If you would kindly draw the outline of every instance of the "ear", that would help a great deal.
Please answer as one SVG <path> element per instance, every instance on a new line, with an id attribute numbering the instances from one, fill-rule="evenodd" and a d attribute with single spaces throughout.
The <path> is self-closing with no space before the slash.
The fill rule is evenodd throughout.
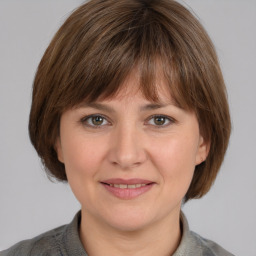
<path id="1" fill-rule="evenodd" d="M 61 143 L 59 136 L 56 140 L 54 147 L 57 154 L 58 160 L 63 163 L 64 163 L 63 153 Z"/>
<path id="2" fill-rule="evenodd" d="M 196 163 L 194 164 L 198 165 L 205 161 L 209 153 L 210 147 L 210 141 L 206 141 L 203 137 L 204 136 L 200 135 L 198 147 L 196 158 Z"/>

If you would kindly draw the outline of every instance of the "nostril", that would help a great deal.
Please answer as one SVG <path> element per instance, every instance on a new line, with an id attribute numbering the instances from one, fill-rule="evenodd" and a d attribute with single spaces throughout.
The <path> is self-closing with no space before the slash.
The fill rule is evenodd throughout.
<path id="1" fill-rule="evenodd" d="M 126 142 L 118 141 L 111 146 L 108 153 L 108 159 L 113 166 L 118 166 L 123 169 L 128 169 L 136 167 L 141 165 L 147 159 L 147 155 L 143 147 L 137 143 L 133 141 Z"/>

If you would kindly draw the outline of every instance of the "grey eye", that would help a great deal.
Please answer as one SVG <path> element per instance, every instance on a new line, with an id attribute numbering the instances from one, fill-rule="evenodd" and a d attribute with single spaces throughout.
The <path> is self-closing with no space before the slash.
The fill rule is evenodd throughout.
<path id="1" fill-rule="evenodd" d="M 104 118 L 100 116 L 93 116 L 92 118 L 91 116 L 91 121 L 93 125 L 98 126 L 103 124 L 104 122 Z"/>
<path id="2" fill-rule="evenodd" d="M 103 116 L 99 115 L 91 115 L 93 116 L 89 116 L 82 119 L 82 123 L 87 126 L 94 127 L 99 127 L 104 126 L 109 124 L 109 123 Z"/>
<path id="3" fill-rule="evenodd" d="M 166 121 L 166 118 L 162 116 L 156 116 L 155 118 L 154 116 L 154 121 L 155 125 L 164 125 Z"/>
<path id="4" fill-rule="evenodd" d="M 153 126 L 163 127 L 167 126 L 175 121 L 172 120 L 172 119 L 166 116 L 162 115 L 156 115 L 152 117 L 151 117 L 148 122 L 148 124 L 152 125 Z"/>

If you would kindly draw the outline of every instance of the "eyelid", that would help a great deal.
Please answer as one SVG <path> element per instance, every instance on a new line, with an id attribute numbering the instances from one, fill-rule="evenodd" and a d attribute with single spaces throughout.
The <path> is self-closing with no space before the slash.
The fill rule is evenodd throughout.
<path id="1" fill-rule="evenodd" d="M 87 115 L 80 119 L 80 122 L 84 125 L 88 127 L 95 128 L 100 128 L 107 125 L 111 124 L 112 123 L 108 120 L 110 119 L 105 116 L 106 115 L 100 114 L 90 114 L 92 115 Z M 86 122 L 89 118 L 93 118 L 94 117 L 101 117 L 108 122 L 108 124 L 102 125 L 93 125 L 89 124 Z"/>
<path id="2" fill-rule="evenodd" d="M 177 121 L 173 118 L 169 116 L 161 114 L 155 114 L 153 115 L 148 118 L 147 118 L 146 122 L 148 122 L 152 119 L 156 117 L 163 117 L 169 121 L 169 123 L 168 124 L 160 125 L 151 125 L 150 123 L 150 125 L 155 127 L 158 128 L 163 128 L 167 127 L 172 124 L 176 122 Z"/>
<path id="3" fill-rule="evenodd" d="M 95 114 L 87 115 L 81 118 L 80 121 L 83 125 L 92 128 L 100 128 L 102 127 L 111 125 L 111 120 L 110 122 L 109 118 L 102 114 L 97 114 L 97 113 Z M 146 126 L 147 124 L 156 128 L 164 128 L 169 126 L 174 123 L 176 123 L 176 120 L 172 117 L 162 114 L 156 114 L 152 115 L 146 119 Z M 88 119 L 95 117 L 101 117 L 108 122 L 106 123 L 108 124 L 98 125 L 92 125 L 87 122 Z M 159 125 L 148 124 L 148 122 L 152 119 L 156 117 L 162 117 L 169 121 L 168 122 L 167 124 Z"/>

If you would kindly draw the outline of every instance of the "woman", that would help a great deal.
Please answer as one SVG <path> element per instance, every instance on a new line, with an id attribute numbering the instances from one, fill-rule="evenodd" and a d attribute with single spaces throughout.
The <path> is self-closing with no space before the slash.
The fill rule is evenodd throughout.
<path id="1" fill-rule="evenodd" d="M 190 231 L 185 217 L 181 210 L 182 203 L 194 198 L 200 198 L 208 192 L 217 175 L 225 154 L 230 134 L 230 118 L 224 82 L 213 45 L 207 34 L 196 18 L 183 6 L 172 0 L 92 0 L 75 10 L 58 31 L 46 51 L 39 65 L 34 83 L 29 128 L 31 141 L 42 160 L 49 175 L 59 180 L 68 182 L 81 205 L 81 210 L 70 224 L 45 233 L 31 240 L 23 241 L 0 253 L 0 255 L 195 255 L 232 255 L 215 243 L 205 239 Z"/>

